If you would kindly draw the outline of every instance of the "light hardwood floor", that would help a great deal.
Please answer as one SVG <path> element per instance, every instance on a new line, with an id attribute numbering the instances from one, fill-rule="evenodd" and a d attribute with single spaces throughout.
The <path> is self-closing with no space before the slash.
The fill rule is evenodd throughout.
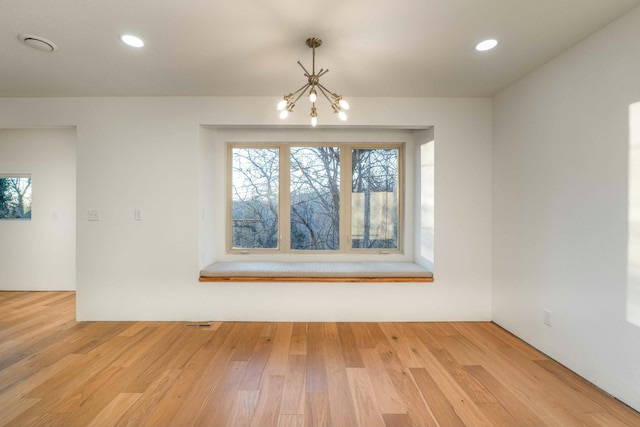
<path id="1" fill-rule="evenodd" d="M 75 293 L 57 292 L 0 292 L 0 425 L 17 426 L 276 426 L 421 426 L 562 426 L 640 426 L 640 415 L 492 323 L 257 323 L 212 322 L 208 327 L 182 322 L 75 322 Z"/>

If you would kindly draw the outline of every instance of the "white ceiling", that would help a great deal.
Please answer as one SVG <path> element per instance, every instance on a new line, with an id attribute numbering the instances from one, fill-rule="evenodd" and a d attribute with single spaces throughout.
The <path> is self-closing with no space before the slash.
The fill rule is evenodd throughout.
<path id="1" fill-rule="evenodd" d="M 304 43 L 309 36 L 317 36 L 324 40 L 316 55 L 317 67 L 332 70 L 321 80 L 329 89 L 347 97 L 388 96 L 490 96 L 640 4 L 639 0 L 223 0 L 0 0 L 0 97 L 65 96 L 154 96 L 158 95 L 281 96 L 302 86 L 306 80 L 295 61 L 299 60 L 309 69 L 311 65 L 311 51 Z M 23 45 L 16 36 L 23 33 L 38 35 L 57 43 L 59 49 L 52 53 L 41 52 Z M 118 41 L 118 34 L 133 32 L 145 40 L 146 46 L 141 49 L 130 48 Z M 473 46 L 484 38 L 497 38 L 501 43 L 493 51 L 478 53 Z"/>

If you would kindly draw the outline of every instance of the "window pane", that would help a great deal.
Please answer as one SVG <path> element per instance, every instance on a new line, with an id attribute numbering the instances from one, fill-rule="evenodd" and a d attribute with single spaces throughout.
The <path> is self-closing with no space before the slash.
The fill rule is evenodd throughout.
<path id="1" fill-rule="evenodd" d="M 232 148 L 232 247 L 238 249 L 272 249 L 278 247 L 278 206 L 279 150 L 275 148 Z"/>
<path id="2" fill-rule="evenodd" d="M 0 176 L 0 219 L 31 219 L 31 177 Z"/>
<path id="3" fill-rule="evenodd" d="M 291 219 L 291 250 L 339 250 L 339 164 L 339 147 L 291 147 L 290 163 Z"/>
<path id="4" fill-rule="evenodd" d="M 398 175 L 399 149 L 353 149 L 352 154 L 352 249 L 368 249 L 372 248 L 389 249 L 398 249 Z"/>

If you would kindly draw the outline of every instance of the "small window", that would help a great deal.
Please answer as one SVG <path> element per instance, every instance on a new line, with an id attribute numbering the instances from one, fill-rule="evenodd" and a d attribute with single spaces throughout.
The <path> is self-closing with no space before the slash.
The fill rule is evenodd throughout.
<path id="1" fill-rule="evenodd" d="M 31 189 L 31 177 L 27 175 L 0 175 L 0 219 L 22 219 L 31 220 L 31 204 L 32 200 Z"/>
<path id="2" fill-rule="evenodd" d="M 228 247 L 230 251 L 250 252 L 317 253 L 364 251 L 400 251 L 401 209 L 401 185 L 402 145 L 328 144 L 234 144 L 229 144 L 229 190 L 230 195 Z"/>

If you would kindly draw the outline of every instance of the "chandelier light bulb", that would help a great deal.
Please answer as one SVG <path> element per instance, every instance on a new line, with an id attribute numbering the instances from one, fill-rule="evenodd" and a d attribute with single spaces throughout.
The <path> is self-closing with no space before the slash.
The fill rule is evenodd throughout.
<path id="1" fill-rule="evenodd" d="M 311 117 L 311 123 L 312 127 L 316 127 L 316 126 L 318 122 L 317 117 L 313 116 L 315 117 Z"/>
<path id="2" fill-rule="evenodd" d="M 342 121 L 346 121 L 347 119 L 347 115 L 344 111 L 340 111 L 338 114 L 338 116 Z"/>
<path id="3" fill-rule="evenodd" d="M 283 109 L 280 113 L 279 117 L 281 118 L 279 119 L 285 119 L 288 115 L 288 111 L 285 109 Z"/>
<path id="4" fill-rule="evenodd" d="M 349 110 L 350 107 L 347 101 L 343 99 L 340 99 L 339 102 L 340 107 L 345 110 Z"/>
<path id="5" fill-rule="evenodd" d="M 311 89 L 309 96 L 309 98 L 310 102 L 315 103 L 317 99 L 317 91 L 316 93 L 315 89 Z"/>
<path id="6" fill-rule="evenodd" d="M 288 102 L 284 99 L 280 101 L 277 106 L 277 110 L 280 111 L 284 110 L 286 107 L 287 103 Z"/>

